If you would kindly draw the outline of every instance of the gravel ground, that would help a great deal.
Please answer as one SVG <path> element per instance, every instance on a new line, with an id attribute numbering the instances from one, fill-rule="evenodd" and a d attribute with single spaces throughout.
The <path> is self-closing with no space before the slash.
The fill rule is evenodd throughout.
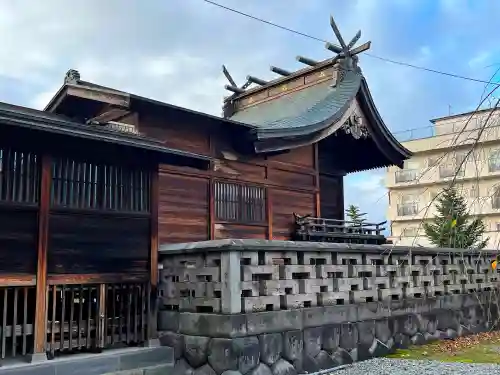
<path id="1" fill-rule="evenodd" d="M 398 359 L 379 358 L 356 363 L 345 368 L 327 373 L 329 375 L 416 375 L 500 375 L 500 365 L 488 364 L 450 363 L 445 363 L 434 361 L 406 360 Z"/>

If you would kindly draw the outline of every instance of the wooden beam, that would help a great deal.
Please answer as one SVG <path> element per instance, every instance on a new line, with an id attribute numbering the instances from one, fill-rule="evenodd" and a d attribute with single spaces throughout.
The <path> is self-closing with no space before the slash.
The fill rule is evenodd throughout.
<path id="1" fill-rule="evenodd" d="M 130 114 L 131 112 L 127 109 L 112 107 L 106 111 L 100 114 L 89 120 L 90 121 L 96 121 L 100 123 L 105 123 L 111 121 L 117 121 Z"/>
<path id="2" fill-rule="evenodd" d="M 129 94 L 116 91 L 113 91 L 100 88 L 91 88 L 86 86 L 82 86 L 68 85 L 67 92 L 67 96 L 73 96 L 85 99 L 91 100 L 98 101 L 120 107 L 129 108 L 130 104 L 130 96 Z"/>
<path id="3" fill-rule="evenodd" d="M 50 200 L 52 161 L 51 156 L 43 155 L 41 161 L 41 177 L 39 203 L 38 228 L 37 255 L 36 293 L 34 345 L 32 356 L 32 361 L 37 361 L 46 357 L 45 351 L 46 347 L 46 321 L 47 287 L 47 257 L 48 247 L 49 225 Z"/>

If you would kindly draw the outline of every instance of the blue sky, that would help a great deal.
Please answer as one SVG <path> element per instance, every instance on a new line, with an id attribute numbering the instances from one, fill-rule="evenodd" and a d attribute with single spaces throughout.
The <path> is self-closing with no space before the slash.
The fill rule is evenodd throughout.
<path id="1" fill-rule="evenodd" d="M 42 108 L 61 84 L 66 71 L 71 68 L 78 69 L 84 79 L 183 106 L 214 114 L 220 114 L 225 81 L 220 68 L 224 63 L 239 83 L 248 73 L 264 78 L 273 78 L 268 65 L 275 65 L 291 70 L 301 67 L 294 59 L 298 53 L 318 60 L 332 56 L 321 43 L 268 26 L 215 7 L 200 0 L 72 0 L 70 6 L 66 0 L 3 0 L 0 5 L 0 101 Z M 329 14 L 334 16 L 345 38 L 351 38 L 359 28 L 362 32 L 361 41 L 372 40 L 372 54 L 394 60 L 487 80 L 500 62 L 500 51 L 495 24 L 500 14 L 500 0 L 218 0 L 223 4 L 324 39 L 335 41 L 329 25 Z M 393 132 L 430 126 L 429 119 L 449 114 L 449 105 L 454 113 L 472 110 L 477 104 L 485 87 L 481 84 L 447 77 L 385 62 L 362 54 L 360 64 L 367 79 L 379 111 Z M 348 176 L 346 182 L 346 203 L 355 203 L 368 213 L 371 221 L 384 220 L 387 203 L 382 170 Z"/>

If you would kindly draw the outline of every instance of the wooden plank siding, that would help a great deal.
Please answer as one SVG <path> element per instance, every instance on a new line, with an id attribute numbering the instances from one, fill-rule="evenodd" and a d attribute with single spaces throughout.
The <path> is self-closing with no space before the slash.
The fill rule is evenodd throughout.
<path id="1" fill-rule="evenodd" d="M 190 242 L 207 240 L 210 234 L 209 221 L 209 180 L 208 176 L 203 177 L 179 175 L 166 171 L 160 166 L 159 185 L 159 209 L 158 211 L 159 243 L 169 243 Z"/>
<path id="2" fill-rule="evenodd" d="M 172 123 L 140 114 L 139 131 L 143 134 L 159 139 L 170 147 L 214 157 L 211 170 L 204 171 L 161 165 L 159 181 L 159 243 L 189 242 L 228 238 L 290 239 L 293 228 L 293 211 L 302 214 L 315 214 L 319 189 L 318 173 L 315 146 L 305 146 L 282 154 L 267 157 L 242 155 L 236 151 L 232 145 L 234 141 L 228 132 L 216 127 L 204 128 L 195 124 L 182 124 Z M 264 220 L 257 222 L 240 221 L 233 215 L 226 218 L 220 218 L 216 208 L 218 194 L 216 187 L 223 183 L 236 186 L 262 187 L 264 194 Z M 248 196 L 237 198 L 247 201 L 247 205 L 259 198 L 247 192 Z M 226 192 L 228 205 L 236 198 Z"/>

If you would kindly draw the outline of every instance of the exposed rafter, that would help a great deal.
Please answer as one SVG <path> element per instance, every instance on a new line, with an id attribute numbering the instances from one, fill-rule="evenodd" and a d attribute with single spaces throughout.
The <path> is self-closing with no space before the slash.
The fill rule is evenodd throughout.
<path id="1" fill-rule="evenodd" d="M 286 70 L 273 66 L 271 66 L 270 69 L 273 72 L 286 77 L 287 76 L 291 75 L 292 73 Z"/>
<path id="2" fill-rule="evenodd" d="M 304 64 L 311 66 L 315 66 L 319 64 L 319 62 L 315 60 L 306 57 L 300 56 L 298 56 L 296 57 L 297 61 L 298 61 Z"/>
<path id="3" fill-rule="evenodd" d="M 268 81 L 263 80 L 259 78 L 249 75 L 246 78 L 249 82 L 257 84 L 261 86 L 268 84 Z"/>

